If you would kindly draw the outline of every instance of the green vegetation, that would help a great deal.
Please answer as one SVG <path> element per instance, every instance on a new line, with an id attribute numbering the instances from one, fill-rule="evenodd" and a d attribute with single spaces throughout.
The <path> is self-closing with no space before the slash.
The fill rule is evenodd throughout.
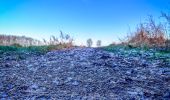
<path id="1" fill-rule="evenodd" d="M 60 45 L 53 45 L 39 46 L 34 46 L 24 47 L 20 46 L 22 47 L 18 46 L 0 46 L 0 52 L 7 52 L 14 51 L 18 52 L 22 51 L 29 52 L 35 52 L 44 53 L 54 50 L 59 50 L 60 49 L 67 48 L 67 45 L 62 45 L 64 44 Z"/>
<path id="2" fill-rule="evenodd" d="M 130 32 L 127 36 L 122 42 L 122 43 L 111 45 L 102 48 L 105 50 L 109 51 L 114 52 L 122 50 L 129 51 L 127 50 L 144 51 L 150 51 L 154 50 L 156 56 L 166 55 L 170 53 L 170 31 L 168 29 L 169 27 L 166 28 L 165 25 L 165 23 L 159 22 L 161 23 L 156 23 L 153 18 L 151 15 L 148 19 L 148 21 L 144 23 L 140 23 L 139 25 L 134 32 Z M 167 22 L 169 25 L 170 27 L 170 15 L 166 14 L 167 13 L 162 13 L 162 17 L 167 20 Z M 169 32 L 169 37 L 168 35 Z"/>
<path id="3" fill-rule="evenodd" d="M 45 53 L 53 50 L 57 50 L 61 49 L 74 47 L 73 42 L 74 41 L 72 37 L 70 35 L 66 34 L 61 31 L 60 32 L 60 37 L 58 38 L 54 36 L 51 36 L 49 41 L 48 41 L 44 39 L 43 38 L 43 42 L 38 40 L 39 44 L 37 43 L 33 43 L 38 41 L 35 41 L 37 40 L 31 38 L 25 37 L 21 36 L 23 37 L 16 36 L 4 35 L 0 35 L 0 40 L 1 38 L 0 45 L 0 53 L 13 51 L 18 52 L 26 52 Z M 18 42 L 22 40 L 23 40 L 25 41 L 22 42 Z M 27 42 L 29 43 L 24 43 Z M 39 45 L 34 45 L 37 44 Z M 29 40 L 31 41 L 28 41 Z M 27 45 L 24 45 L 25 44 Z"/>
<path id="4" fill-rule="evenodd" d="M 164 48 L 156 48 L 152 47 L 154 48 L 149 47 L 145 46 L 147 47 L 143 47 L 143 48 L 130 45 L 126 45 L 118 44 L 116 45 L 112 45 L 103 47 L 100 49 L 104 49 L 103 50 L 115 53 L 121 53 L 123 55 L 128 57 L 129 55 L 129 53 L 138 54 L 140 55 L 145 53 L 146 55 L 147 53 L 153 55 L 151 56 L 150 57 L 151 61 L 153 59 L 163 57 L 161 58 L 166 57 L 170 55 L 170 50 L 168 50 Z"/>
<path id="5" fill-rule="evenodd" d="M 168 32 L 170 35 L 170 31 L 164 27 L 164 23 L 162 23 L 160 22 L 159 24 L 155 22 L 152 16 L 151 15 L 148 19 L 148 21 L 144 23 L 140 23 L 139 25 L 134 32 L 130 32 L 126 38 L 126 39 L 122 41 L 122 43 L 111 45 L 105 47 L 101 47 L 101 40 L 99 40 L 96 42 L 96 46 L 103 49 L 108 51 L 115 52 L 123 50 L 127 52 L 130 50 L 141 51 L 148 51 L 152 49 L 153 50 L 157 53 L 156 56 L 162 55 L 165 54 L 170 53 L 170 37 L 168 37 Z M 51 36 L 49 40 L 47 40 L 43 39 L 43 41 L 39 41 L 34 39 L 22 36 L 23 37 L 16 36 L 4 35 L 0 35 L 0 45 L 4 45 L 2 46 L 0 46 L 0 52 L 13 51 L 21 51 L 36 52 L 45 53 L 49 51 L 62 49 L 64 48 L 68 48 L 75 47 L 73 43 L 74 40 L 73 39 L 69 34 L 66 34 L 61 31 L 60 32 L 60 37 Z M 170 27 L 170 17 L 168 14 L 164 13 L 162 13 L 162 17 L 166 19 Z M 90 37 L 86 42 L 87 43 L 87 47 L 92 47 L 93 43 L 93 41 Z"/>
<path id="6" fill-rule="evenodd" d="M 128 51 L 129 50 L 136 49 L 136 50 L 141 48 L 130 46 L 132 45 L 123 45 L 119 44 L 117 45 L 112 45 L 106 46 L 101 49 L 103 49 L 107 51 L 114 52 L 121 50 L 127 50 Z"/>

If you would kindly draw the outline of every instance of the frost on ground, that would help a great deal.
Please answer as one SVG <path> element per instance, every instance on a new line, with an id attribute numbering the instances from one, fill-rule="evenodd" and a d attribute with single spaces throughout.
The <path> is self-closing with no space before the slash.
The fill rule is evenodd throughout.
<path id="1" fill-rule="evenodd" d="M 47 54 L 43 55 L 28 53 L 15 54 L 14 52 L 10 53 L 0 53 L 0 99 L 5 100 L 14 100 L 12 99 L 21 100 L 44 100 L 59 99 L 68 100 L 72 99 L 81 100 L 87 100 L 100 99 L 98 100 L 127 99 L 166 99 L 170 98 L 170 55 L 156 57 L 154 51 L 145 51 L 147 52 L 133 50 L 129 51 L 118 50 L 112 53 L 98 49 L 92 48 L 72 48 L 74 49 L 63 50 L 48 52 Z"/>

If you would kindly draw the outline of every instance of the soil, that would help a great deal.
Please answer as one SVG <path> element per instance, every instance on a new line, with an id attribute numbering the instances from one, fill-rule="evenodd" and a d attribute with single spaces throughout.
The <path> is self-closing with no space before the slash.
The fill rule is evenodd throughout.
<path id="1" fill-rule="evenodd" d="M 166 100 L 170 99 L 170 54 L 162 56 L 156 56 L 156 52 L 152 50 L 146 51 L 129 50 L 127 51 L 119 49 L 119 50 L 112 52 L 105 51 L 101 49 L 93 48 L 71 48 L 73 49 L 68 49 L 49 52 L 45 54 L 41 54 L 28 52 L 15 53 L 17 52 L 6 52 L 0 53 L 0 99 L 3 100 L 122 100 L 126 99 L 130 100 L 149 99 Z"/>

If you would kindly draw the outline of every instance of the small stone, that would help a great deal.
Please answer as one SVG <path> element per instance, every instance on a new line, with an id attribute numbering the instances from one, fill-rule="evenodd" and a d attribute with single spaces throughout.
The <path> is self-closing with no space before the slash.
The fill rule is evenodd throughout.
<path id="1" fill-rule="evenodd" d="M 164 95 L 164 99 L 165 98 L 169 99 L 170 97 L 170 90 L 167 90 Z"/>
<path id="2" fill-rule="evenodd" d="M 33 86 L 32 84 L 30 88 L 34 90 L 38 89 L 38 85 L 37 84 L 33 84 Z"/>
<path id="3" fill-rule="evenodd" d="M 125 81 L 129 83 L 133 81 L 131 78 L 127 77 L 126 76 Z"/>
<path id="4" fill-rule="evenodd" d="M 79 86 L 79 82 L 77 81 L 73 81 L 72 84 L 73 85 L 77 86 L 78 84 Z"/>
<path id="5" fill-rule="evenodd" d="M 53 81 L 53 83 L 55 83 L 57 85 L 61 84 L 60 83 L 59 79 L 57 78 L 56 77 Z"/>
<path id="6" fill-rule="evenodd" d="M 101 59 L 105 59 L 112 58 L 108 55 L 103 55 L 102 54 Z"/>

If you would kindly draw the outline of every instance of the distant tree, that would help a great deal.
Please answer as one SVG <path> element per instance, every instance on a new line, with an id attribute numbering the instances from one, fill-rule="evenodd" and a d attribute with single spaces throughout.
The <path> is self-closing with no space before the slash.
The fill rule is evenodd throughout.
<path id="1" fill-rule="evenodd" d="M 25 46 L 38 45 L 37 42 L 41 43 L 41 41 L 31 38 L 23 36 L 19 36 L 7 35 L 1 35 L 0 33 L 0 45 L 10 46 L 11 45 L 20 46 L 18 45 Z"/>
<path id="2" fill-rule="evenodd" d="M 97 47 L 100 47 L 101 45 L 101 40 L 98 40 L 96 44 Z"/>
<path id="3" fill-rule="evenodd" d="M 87 41 L 87 46 L 90 47 L 92 46 L 93 42 L 91 38 L 90 37 Z"/>

